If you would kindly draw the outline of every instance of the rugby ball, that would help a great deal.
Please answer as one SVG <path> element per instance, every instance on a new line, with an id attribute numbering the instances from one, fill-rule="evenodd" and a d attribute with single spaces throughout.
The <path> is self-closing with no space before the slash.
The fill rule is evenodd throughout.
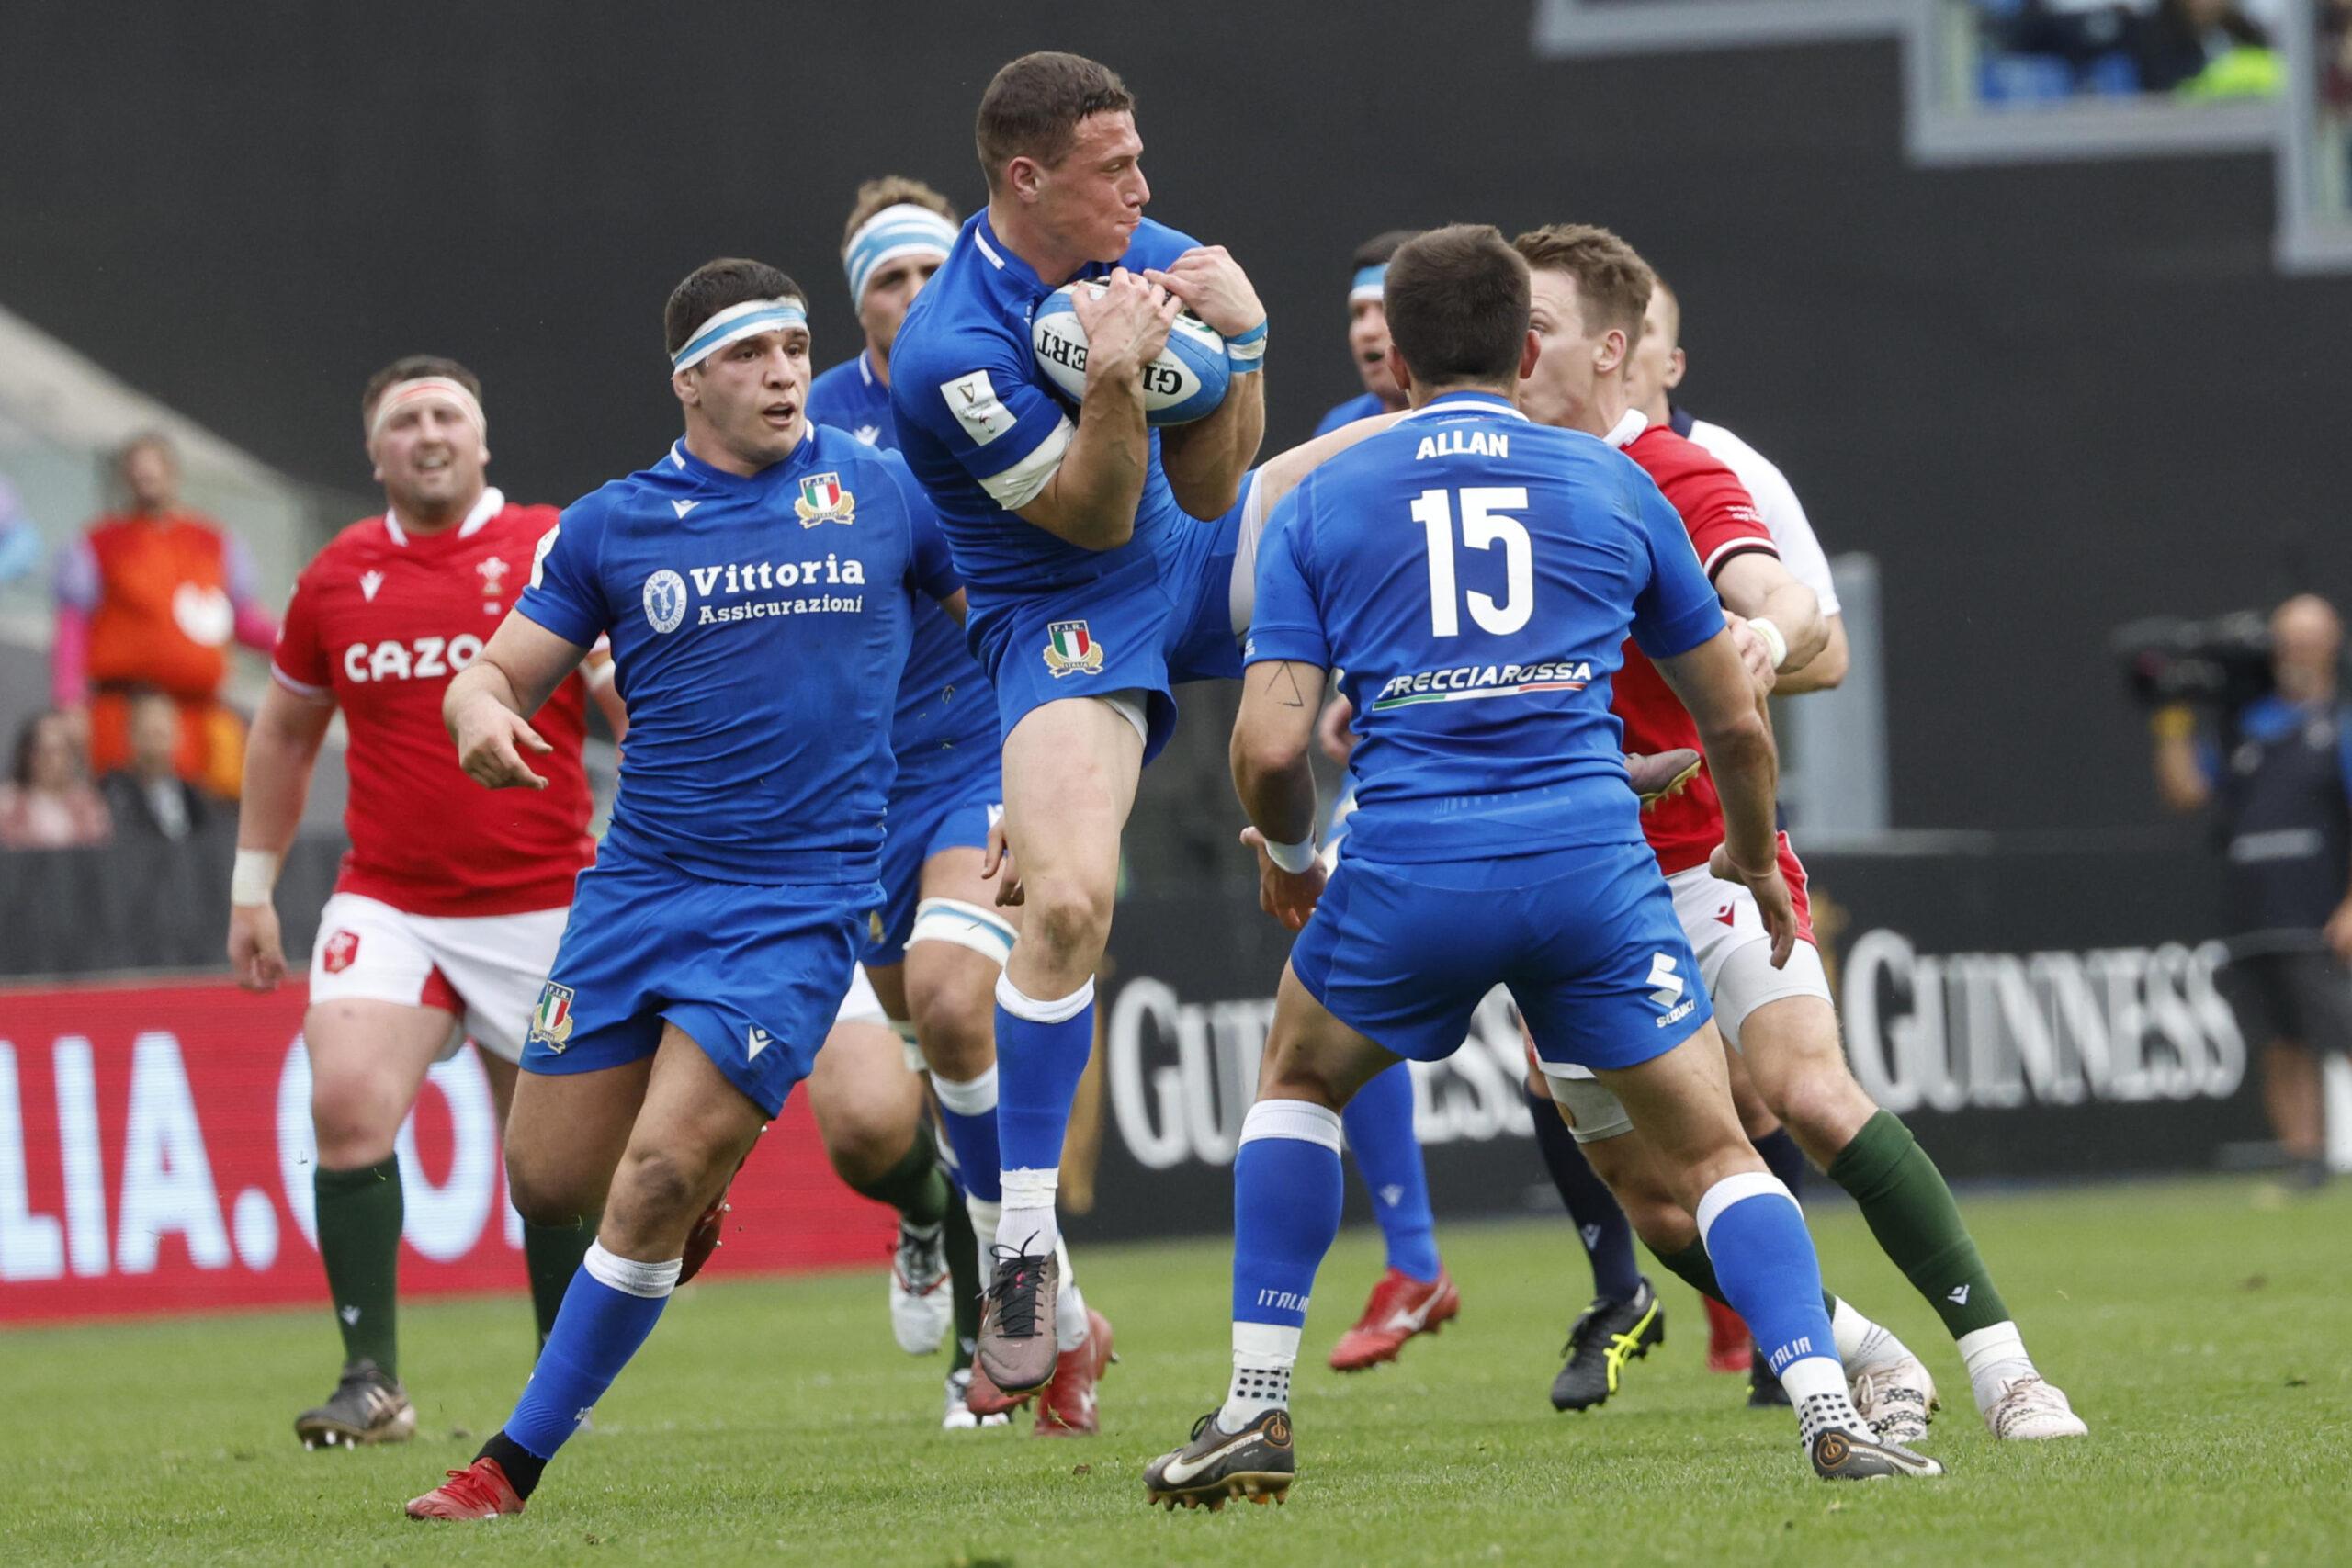
<path id="1" fill-rule="evenodd" d="M 1188 311 L 1177 316 L 1161 353 L 1142 370 L 1148 423 L 1158 426 L 1179 425 L 1203 419 L 1222 404 L 1230 378 L 1223 337 Z M 1083 400 L 1088 339 L 1071 301 L 1077 289 L 1089 288 L 1099 296 L 1107 287 L 1100 281 L 1080 281 L 1060 288 L 1038 309 L 1032 328 L 1033 353 L 1039 371 L 1073 404 Z"/>

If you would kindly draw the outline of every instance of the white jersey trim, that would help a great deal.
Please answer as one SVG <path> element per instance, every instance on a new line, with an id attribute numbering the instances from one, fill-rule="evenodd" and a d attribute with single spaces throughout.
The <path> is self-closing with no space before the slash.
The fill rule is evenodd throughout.
<path id="1" fill-rule="evenodd" d="M 291 694 L 309 702 L 332 705 L 334 701 L 330 689 L 300 681 L 288 674 L 272 660 L 269 665 L 269 672 L 275 681 Z"/>
<path id="2" fill-rule="evenodd" d="M 457 537 L 470 537 L 483 527 L 505 507 L 506 502 L 502 491 L 495 487 L 488 487 L 457 529 Z M 386 531 L 392 543 L 404 547 L 409 539 L 396 514 L 388 505 L 384 519 Z"/>

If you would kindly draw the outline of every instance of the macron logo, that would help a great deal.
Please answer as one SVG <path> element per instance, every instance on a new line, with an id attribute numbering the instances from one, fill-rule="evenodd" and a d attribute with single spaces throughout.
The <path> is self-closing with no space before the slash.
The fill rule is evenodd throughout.
<path id="1" fill-rule="evenodd" d="M 1967 1303 L 1970 1293 L 1970 1286 L 1964 1283 L 1956 1287 L 1947 1293 L 1946 1299 L 1953 1303 L 1963 1306 Z"/>
<path id="2" fill-rule="evenodd" d="M 384 581 L 384 574 L 380 571 L 372 570 L 362 574 L 360 583 L 364 597 L 367 601 L 372 603 Z"/>
<path id="3" fill-rule="evenodd" d="M 747 1056 L 753 1059 L 773 1043 L 770 1032 L 754 1025 L 747 1031 Z"/>
<path id="4" fill-rule="evenodd" d="M 701 503 L 698 500 L 673 500 L 671 503 L 678 519 L 682 519 Z"/>

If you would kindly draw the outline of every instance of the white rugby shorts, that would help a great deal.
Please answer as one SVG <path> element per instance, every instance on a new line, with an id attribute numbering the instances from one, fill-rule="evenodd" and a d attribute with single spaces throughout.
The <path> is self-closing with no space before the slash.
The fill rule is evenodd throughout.
<path id="1" fill-rule="evenodd" d="M 532 1015 L 559 945 L 570 912 L 568 907 L 486 917 L 433 917 L 412 914 L 361 895 L 339 891 L 323 906 L 311 960 L 309 999 L 314 1003 L 355 998 L 442 1009 L 454 1014 L 462 1025 L 442 1055 L 454 1056 L 467 1036 L 503 1059 L 518 1063 Z"/>
<path id="2" fill-rule="evenodd" d="M 1672 874 L 1667 879 L 1679 922 L 1699 962 L 1701 978 L 1713 1004 L 1718 1027 L 1730 1045 L 1739 1046 L 1741 1023 L 1759 1006 L 1790 997 L 1811 996 L 1830 1003 L 1832 996 L 1817 948 L 1812 941 L 1798 940 L 1785 966 L 1771 967 L 1770 938 L 1753 895 L 1744 885 L 1715 878 L 1703 863 Z"/>

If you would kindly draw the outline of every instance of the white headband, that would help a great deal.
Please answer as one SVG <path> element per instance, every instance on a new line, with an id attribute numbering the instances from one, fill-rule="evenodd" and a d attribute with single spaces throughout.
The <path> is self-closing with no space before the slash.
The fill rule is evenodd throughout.
<path id="1" fill-rule="evenodd" d="M 796 297 L 743 301 L 713 313 L 673 356 L 673 373 L 689 369 L 723 347 L 742 338 L 791 326 L 807 327 L 805 302 Z"/>
<path id="2" fill-rule="evenodd" d="M 367 436 L 371 446 L 395 412 L 411 404 L 436 399 L 454 404 L 486 446 L 486 419 L 478 399 L 466 386 L 451 378 L 439 376 L 427 376 L 400 381 L 388 388 L 376 403 Z"/>
<path id="3" fill-rule="evenodd" d="M 887 264 L 912 254 L 945 258 L 959 233 L 954 221 L 930 209 L 912 204 L 898 204 L 884 209 L 868 219 L 852 236 L 844 252 L 844 264 L 854 307 L 860 305 L 873 275 Z"/>

